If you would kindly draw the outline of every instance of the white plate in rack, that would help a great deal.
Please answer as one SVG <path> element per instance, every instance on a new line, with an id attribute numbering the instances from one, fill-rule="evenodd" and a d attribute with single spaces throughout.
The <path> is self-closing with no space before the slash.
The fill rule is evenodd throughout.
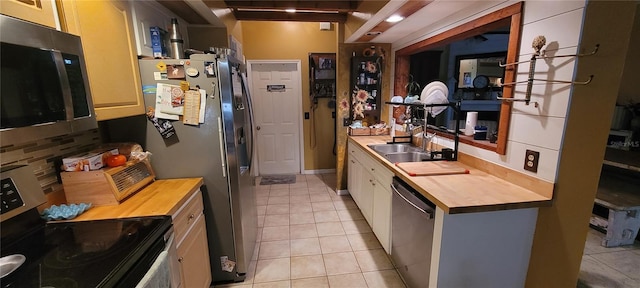
<path id="1" fill-rule="evenodd" d="M 445 104 L 449 103 L 447 98 L 448 94 L 448 88 L 444 82 L 438 81 L 434 81 L 426 85 L 421 94 L 420 100 L 424 104 Z M 433 107 L 428 109 L 432 116 L 434 117 L 439 114 L 448 108 L 445 106 L 440 107 Z"/>
<path id="2" fill-rule="evenodd" d="M 425 86 L 421 93 L 421 95 L 420 99 L 423 103 L 430 104 L 435 104 L 433 103 L 428 103 L 424 102 L 426 101 L 428 96 L 436 91 L 441 91 L 445 98 L 449 97 L 448 96 L 448 88 L 445 83 L 444 83 L 440 81 L 433 81 Z"/>
<path id="3" fill-rule="evenodd" d="M 402 103 L 404 102 L 404 98 L 401 96 L 395 96 L 390 99 L 390 102 L 395 103 Z M 393 107 L 399 107 L 399 105 L 393 105 Z"/>

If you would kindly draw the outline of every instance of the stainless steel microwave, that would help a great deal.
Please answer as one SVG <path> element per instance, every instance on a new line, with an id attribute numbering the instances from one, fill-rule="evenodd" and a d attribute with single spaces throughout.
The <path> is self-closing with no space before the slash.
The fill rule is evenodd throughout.
<path id="1" fill-rule="evenodd" d="M 97 124 L 88 81 L 80 37 L 0 14 L 0 109 L 0 137 L 1 147 L 97 128 Z"/>

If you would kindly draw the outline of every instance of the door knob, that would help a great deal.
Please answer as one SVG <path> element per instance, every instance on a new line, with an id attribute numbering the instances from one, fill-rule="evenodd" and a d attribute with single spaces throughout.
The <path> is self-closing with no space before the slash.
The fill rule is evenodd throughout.
<path id="1" fill-rule="evenodd" d="M 256 130 L 260 130 L 261 128 L 262 127 L 258 126 L 257 125 Z"/>

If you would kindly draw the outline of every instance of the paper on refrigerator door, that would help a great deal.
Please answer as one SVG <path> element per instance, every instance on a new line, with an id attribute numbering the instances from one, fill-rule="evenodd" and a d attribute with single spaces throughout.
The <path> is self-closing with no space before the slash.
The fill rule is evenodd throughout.
<path id="1" fill-rule="evenodd" d="M 236 68 L 234 67 L 232 67 L 232 77 L 233 93 L 235 97 L 242 97 L 242 83 Z"/>
<path id="2" fill-rule="evenodd" d="M 185 98 L 183 116 L 183 123 L 191 125 L 196 125 L 204 123 L 205 118 L 206 104 L 206 92 L 203 88 L 197 91 L 195 90 L 190 90 L 185 92 Z"/>
<path id="3" fill-rule="evenodd" d="M 176 88 L 181 91 L 180 86 L 161 83 L 158 83 L 156 92 L 155 115 L 157 118 L 173 120 L 179 120 L 179 116 L 183 114 L 183 106 L 174 106 L 172 103 L 172 93 L 176 94 L 177 92 Z"/>
<path id="4" fill-rule="evenodd" d="M 199 118 L 201 107 L 200 108 L 201 98 L 201 94 L 197 91 L 189 90 L 184 93 L 184 108 L 183 123 L 190 125 L 199 125 Z"/>

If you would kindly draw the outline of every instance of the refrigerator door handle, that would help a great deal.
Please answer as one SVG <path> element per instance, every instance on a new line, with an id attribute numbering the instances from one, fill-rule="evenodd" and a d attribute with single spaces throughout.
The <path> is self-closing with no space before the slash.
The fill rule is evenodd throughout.
<path id="1" fill-rule="evenodd" d="M 217 117 L 218 125 L 218 131 L 219 135 L 218 139 L 219 139 L 221 159 L 222 170 L 222 174 L 223 178 L 226 178 L 226 170 L 227 170 L 226 166 L 226 162 L 225 155 L 226 155 L 225 148 L 224 137 L 223 132 L 222 121 L 221 116 Z"/>
<path id="2" fill-rule="evenodd" d="M 250 134 L 250 142 L 248 162 L 248 170 L 250 170 L 252 165 L 253 159 L 253 152 L 255 140 L 254 127 L 254 119 L 252 102 L 250 94 L 246 75 L 244 73 L 240 73 L 247 104 L 249 116 Z"/>

